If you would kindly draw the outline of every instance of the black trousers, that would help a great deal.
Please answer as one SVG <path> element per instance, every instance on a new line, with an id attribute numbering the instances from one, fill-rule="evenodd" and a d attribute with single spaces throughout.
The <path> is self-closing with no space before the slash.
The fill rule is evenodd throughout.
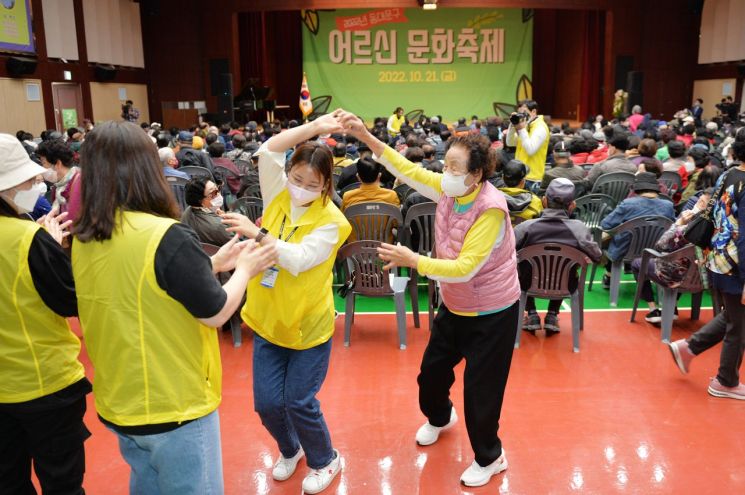
<path id="1" fill-rule="evenodd" d="M 434 427 L 448 424 L 451 412 L 450 389 L 455 379 L 454 368 L 462 359 L 466 360 L 464 379 L 464 409 L 466 426 L 476 462 L 482 466 L 488 466 L 502 454 L 501 440 L 498 436 L 499 423 L 505 388 L 509 373 L 515 341 L 515 330 L 518 321 L 519 303 L 515 303 L 507 309 L 495 314 L 473 317 L 454 315 L 442 304 L 438 310 L 427 347 L 424 353 L 418 378 L 420 409 Z"/>
<path id="2" fill-rule="evenodd" d="M 18 495 L 37 494 L 31 482 L 31 464 L 33 459 L 34 469 L 44 495 L 74 495 L 85 494 L 82 487 L 85 465 L 84 440 L 91 435 L 82 421 L 87 406 L 85 396 L 90 390 L 90 383 L 84 379 L 60 391 L 32 401 L 10 404 L 0 404 L 0 495 Z"/>

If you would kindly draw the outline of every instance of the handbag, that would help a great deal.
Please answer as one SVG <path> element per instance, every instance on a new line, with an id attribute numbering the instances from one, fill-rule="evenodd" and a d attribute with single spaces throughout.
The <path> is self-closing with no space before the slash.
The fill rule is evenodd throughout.
<path id="1" fill-rule="evenodd" d="M 726 180 L 726 172 L 722 177 L 719 185 L 717 189 L 710 199 L 705 209 L 698 213 L 696 217 L 690 221 L 683 234 L 684 238 L 696 246 L 703 248 L 708 248 L 711 246 L 712 238 L 715 232 L 715 227 L 712 215 L 714 207 L 719 199 Z"/>

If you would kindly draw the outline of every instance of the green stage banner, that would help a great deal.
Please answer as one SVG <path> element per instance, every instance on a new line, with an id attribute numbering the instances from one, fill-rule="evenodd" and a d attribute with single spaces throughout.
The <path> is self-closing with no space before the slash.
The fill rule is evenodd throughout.
<path id="1" fill-rule="evenodd" d="M 0 50 L 4 50 L 35 53 L 34 40 L 32 34 L 32 22 L 30 4 L 30 0 L 0 0 Z"/>
<path id="2" fill-rule="evenodd" d="M 506 115 L 512 110 L 517 100 L 531 97 L 532 49 L 533 32 L 532 9 L 439 9 L 432 11 L 417 9 L 387 8 L 370 10 L 350 9 L 326 11 L 305 10 L 301 12 L 303 19 L 303 67 L 316 111 L 321 110 L 330 97 L 329 109 L 342 107 L 358 114 L 366 120 L 390 115 L 398 105 L 407 111 L 422 110 L 425 115 L 442 115 L 448 122 L 475 114 L 482 118 L 495 114 Z"/>

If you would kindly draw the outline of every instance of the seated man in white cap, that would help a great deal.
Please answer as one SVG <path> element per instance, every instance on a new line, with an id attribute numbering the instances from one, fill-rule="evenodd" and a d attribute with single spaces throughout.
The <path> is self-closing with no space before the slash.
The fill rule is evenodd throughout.
<path id="1" fill-rule="evenodd" d="M 544 208 L 540 217 L 534 220 L 529 220 L 517 225 L 514 230 L 517 250 L 540 243 L 551 242 L 562 244 L 579 249 L 595 262 L 599 261 L 602 255 L 602 251 L 594 240 L 587 226 L 582 221 L 569 218 L 575 207 L 575 186 L 568 178 L 557 178 L 551 181 L 542 200 Z M 562 299 L 551 299 L 543 326 L 547 337 L 559 332 L 558 314 L 561 306 Z M 534 298 L 528 297 L 526 305 L 526 314 L 523 321 L 523 329 L 532 333 L 541 328 L 541 322 L 536 310 Z M 523 261 L 517 266 L 522 290 L 526 290 L 530 285 L 532 270 L 529 263 Z M 570 274 L 570 290 L 574 290 L 579 282 L 576 271 Z"/>

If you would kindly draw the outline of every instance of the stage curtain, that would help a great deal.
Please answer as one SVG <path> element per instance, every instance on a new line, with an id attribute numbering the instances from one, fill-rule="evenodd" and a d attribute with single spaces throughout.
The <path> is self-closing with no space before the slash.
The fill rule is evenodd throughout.
<path id="1" fill-rule="evenodd" d="M 604 45 L 604 19 L 605 13 L 601 11 L 587 11 L 586 16 L 586 21 L 584 25 L 584 36 L 582 66 L 582 73 L 580 97 L 580 114 L 576 117 L 582 121 L 601 112 L 602 96 L 601 92 Z"/>

